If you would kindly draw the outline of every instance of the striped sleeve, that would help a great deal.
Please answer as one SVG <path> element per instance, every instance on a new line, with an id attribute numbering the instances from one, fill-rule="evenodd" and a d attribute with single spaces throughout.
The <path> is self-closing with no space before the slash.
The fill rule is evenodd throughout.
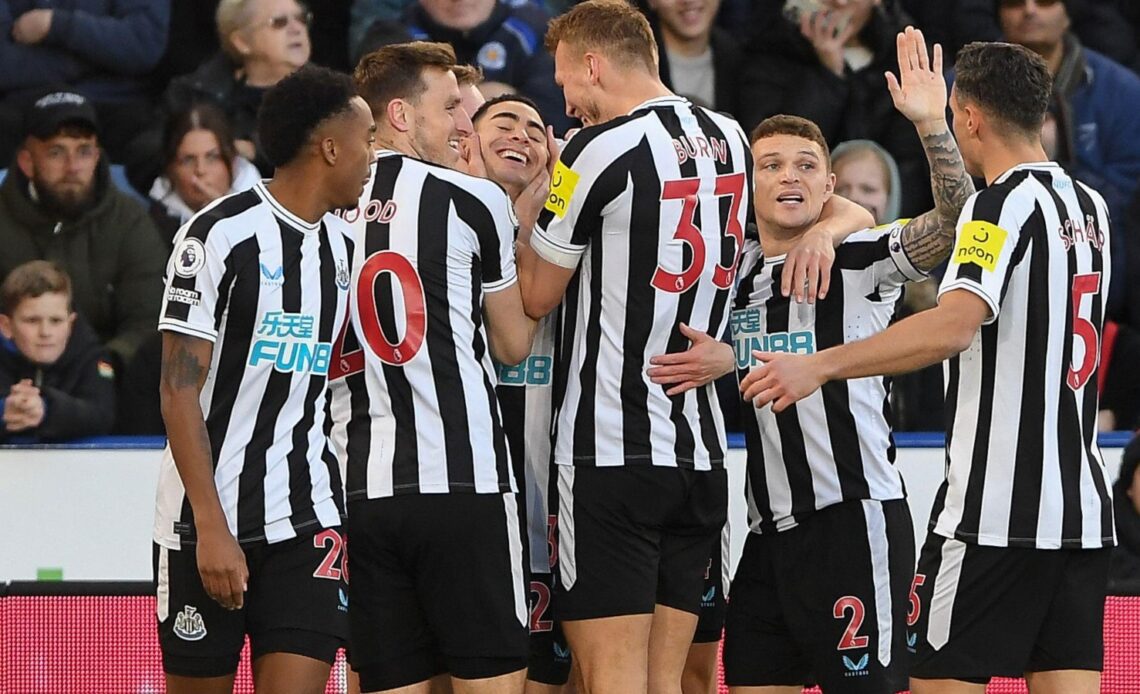
<path id="1" fill-rule="evenodd" d="M 483 291 L 491 293 L 505 289 L 516 283 L 517 273 L 515 262 L 514 245 L 518 224 L 510 199 L 503 191 L 498 189 L 485 201 L 494 221 L 495 233 L 491 242 L 483 242 L 484 238 L 491 239 L 491 235 L 480 235 L 481 247 L 480 252 L 483 271 Z"/>
<path id="2" fill-rule="evenodd" d="M 183 227 L 175 239 L 174 250 L 168 261 L 165 276 L 165 289 L 158 328 L 181 333 L 215 342 L 218 336 L 218 317 L 215 310 L 219 298 L 225 291 L 224 283 L 230 281 L 226 276 L 226 262 L 230 249 L 226 235 L 216 230 L 212 233 L 205 233 L 209 228 L 204 217 L 198 217 Z"/>
<path id="3" fill-rule="evenodd" d="M 954 289 L 965 289 L 985 301 L 991 313 L 983 324 L 993 323 L 999 313 L 1006 279 L 1024 255 L 1015 252 L 1022 226 L 1035 207 L 1035 199 L 1028 190 L 1019 190 L 1017 186 L 999 185 L 975 193 L 962 210 L 956 230 L 956 239 L 947 270 L 939 290 L 939 297 Z"/>
<path id="4" fill-rule="evenodd" d="M 554 168 L 551 178 L 550 191 L 531 238 L 531 246 L 538 255 L 549 262 L 571 270 L 576 267 L 594 230 L 599 227 L 602 206 L 614 198 L 619 191 L 604 191 L 596 190 L 600 181 L 605 186 L 606 177 L 599 175 L 620 156 L 613 149 L 613 140 L 604 136 L 614 130 L 608 130 L 603 133 L 581 132 L 567 144 Z M 607 141 L 611 145 L 607 151 Z"/>

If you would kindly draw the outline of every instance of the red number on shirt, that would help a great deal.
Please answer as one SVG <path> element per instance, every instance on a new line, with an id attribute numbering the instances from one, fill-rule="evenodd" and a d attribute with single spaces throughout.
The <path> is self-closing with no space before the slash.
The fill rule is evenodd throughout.
<path id="1" fill-rule="evenodd" d="M 333 345 L 328 375 L 329 382 L 353 375 L 364 370 L 364 356 L 363 349 L 358 346 L 350 351 L 345 352 L 346 340 L 353 329 L 351 325 L 351 312 L 348 310 L 340 333 Z"/>
<path id="2" fill-rule="evenodd" d="M 1086 384 L 1097 366 L 1100 351 L 1099 336 L 1095 325 L 1080 315 L 1080 310 L 1083 296 L 1098 293 L 1100 289 L 1101 274 L 1097 273 L 1083 274 L 1074 276 L 1072 284 L 1072 314 L 1073 324 L 1072 329 L 1073 337 L 1078 339 L 1083 343 L 1084 351 L 1083 358 L 1079 368 L 1074 369 L 1071 363 L 1067 376 L 1067 383 L 1071 389 L 1078 390 Z"/>
<path id="3" fill-rule="evenodd" d="M 340 580 L 343 572 L 344 580 L 348 582 L 347 565 L 347 558 L 343 538 L 335 529 L 328 528 L 314 536 L 314 547 L 321 548 L 329 546 L 326 556 L 314 573 L 313 577 L 334 580 Z M 338 559 L 342 568 L 337 568 Z"/>
<path id="4" fill-rule="evenodd" d="M 530 591 L 536 597 L 530 613 L 530 633 L 550 632 L 553 627 L 553 621 L 544 618 L 550 603 L 551 597 L 550 588 L 541 581 L 530 581 Z"/>
<path id="5" fill-rule="evenodd" d="M 864 603 L 856 596 L 845 596 L 836 601 L 833 608 L 833 616 L 837 619 L 843 619 L 848 608 L 852 613 L 849 623 L 838 645 L 838 650 L 865 649 L 869 643 L 869 636 L 857 636 L 865 615 Z"/>
<path id="6" fill-rule="evenodd" d="M 548 515 L 548 532 L 549 566 L 553 569 L 557 564 L 558 556 L 557 531 L 557 515 Z"/>
<path id="7" fill-rule="evenodd" d="M 706 252 L 704 240 L 694 221 L 698 199 L 697 195 L 701 181 L 697 177 L 664 182 L 661 200 L 681 200 L 683 206 L 673 238 L 687 244 L 693 253 L 690 262 L 681 273 L 673 273 L 658 265 L 651 282 L 652 286 L 662 291 L 673 293 L 683 293 L 695 284 L 704 266 Z M 728 223 L 724 233 L 734 238 L 735 250 L 732 263 L 727 267 L 718 263 L 713 275 L 713 284 L 720 289 L 726 289 L 732 286 L 743 245 L 743 229 L 738 218 L 741 201 L 744 197 L 745 175 L 740 173 L 717 176 L 714 194 L 719 197 L 728 195 L 731 201 Z"/>
<path id="8" fill-rule="evenodd" d="M 426 325 L 426 315 L 423 285 L 415 268 L 404 256 L 392 251 L 380 251 L 371 255 L 363 265 L 356 289 L 359 303 L 360 320 L 364 340 L 374 354 L 387 364 L 402 365 L 414 357 L 422 346 Z M 396 343 L 391 342 L 381 328 L 376 298 L 375 283 L 380 274 L 385 272 L 391 273 L 399 283 L 405 317 L 405 326 L 403 339 Z"/>
<path id="9" fill-rule="evenodd" d="M 909 594 L 909 608 L 907 618 L 907 626 L 914 626 L 919 620 L 921 613 L 921 602 L 917 592 L 917 588 L 924 585 L 926 576 L 922 574 L 915 574 Z"/>

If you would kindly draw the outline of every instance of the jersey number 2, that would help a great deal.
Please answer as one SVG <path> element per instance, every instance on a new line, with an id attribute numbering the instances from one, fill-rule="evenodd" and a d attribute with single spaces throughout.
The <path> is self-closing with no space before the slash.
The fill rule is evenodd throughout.
<path id="1" fill-rule="evenodd" d="M 705 242 L 696 224 L 697 196 L 701 181 L 698 177 L 665 181 L 662 189 L 661 200 L 681 200 L 683 206 L 673 238 L 687 244 L 691 251 L 690 263 L 679 273 L 674 273 L 658 265 L 651 281 L 653 287 L 669 293 L 683 293 L 692 287 L 700 276 L 704 266 L 706 254 Z M 713 273 L 713 284 L 720 289 L 731 288 L 735 277 L 737 264 L 743 247 L 743 229 L 738 218 L 741 202 L 744 196 L 745 176 L 742 172 L 717 176 L 714 193 L 718 197 L 729 196 L 731 201 L 725 233 L 733 238 L 735 245 L 732 263 L 728 266 L 718 264 Z"/>
<path id="2" fill-rule="evenodd" d="M 1083 344 L 1083 357 L 1079 366 L 1075 369 L 1071 362 L 1066 381 L 1071 389 L 1078 390 L 1086 384 L 1095 370 L 1099 360 L 1100 340 L 1096 326 L 1089 320 L 1081 316 L 1082 298 L 1086 295 L 1095 295 L 1100 291 L 1101 275 L 1097 273 L 1074 275 L 1072 285 L 1072 337 L 1080 340 Z"/>

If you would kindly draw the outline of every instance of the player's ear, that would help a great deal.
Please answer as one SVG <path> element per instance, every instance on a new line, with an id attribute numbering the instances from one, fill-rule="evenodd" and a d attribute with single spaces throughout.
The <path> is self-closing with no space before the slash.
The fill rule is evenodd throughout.
<path id="1" fill-rule="evenodd" d="M 599 83 L 601 78 L 601 60 L 599 55 L 591 52 L 584 53 L 584 59 L 586 63 L 588 78 L 591 84 L 595 85 Z"/>
<path id="2" fill-rule="evenodd" d="M 411 111 L 411 106 L 407 101 L 398 98 L 390 100 L 386 108 L 386 115 L 389 125 L 399 132 L 409 132 L 413 114 Z"/>
<path id="3" fill-rule="evenodd" d="M 828 172 L 824 193 L 825 195 L 825 200 L 829 198 L 834 192 L 837 178 L 834 172 Z"/>
<path id="4" fill-rule="evenodd" d="M 5 339 L 12 339 L 12 327 L 11 318 L 7 315 L 0 313 L 0 335 L 1 333 Z"/>
<path id="5" fill-rule="evenodd" d="M 337 152 L 335 139 L 332 137 L 325 137 L 320 140 L 319 145 L 323 159 L 331 166 L 335 165 L 337 157 Z"/>

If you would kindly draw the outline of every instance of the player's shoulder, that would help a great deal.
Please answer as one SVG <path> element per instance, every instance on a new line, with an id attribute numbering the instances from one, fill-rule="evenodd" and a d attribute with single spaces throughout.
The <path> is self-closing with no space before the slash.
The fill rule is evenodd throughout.
<path id="1" fill-rule="evenodd" d="M 175 239 L 194 238 L 203 243 L 209 239 L 215 244 L 223 237 L 231 245 L 257 234 L 260 225 L 250 223 L 249 215 L 269 214 L 266 200 L 253 188 L 221 197 L 211 202 L 187 221 Z"/>
<path id="2" fill-rule="evenodd" d="M 693 110 L 713 123 L 726 136 L 736 135 L 747 144 L 747 138 L 743 128 L 737 120 L 729 114 L 721 112 L 702 106 L 696 105 Z"/>
<path id="3" fill-rule="evenodd" d="M 488 178 L 479 177 L 441 165 L 409 157 L 404 157 L 409 166 L 422 168 L 429 175 L 461 190 L 466 191 L 486 203 L 500 202 L 504 199 L 510 201 L 506 191 L 497 183 Z"/>
<path id="4" fill-rule="evenodd" d="M 620 151 L 611 145 L 627 136 L 635 143 L 638 139 L 635 133 L 646 130 L 648 114 L 644 112 L 619 116 L 604 123 L 584 127 L 565 143 L 559 158 L 566 166 L 572 166 L 582 158 L 584 152 L 591 157 L 604 155 L 609 158 L 619 155 Z"/>
<path id="5" fill-rule="evenodd" d="M 325 227 L 330 235 L 340 235 L 351 241 L 354 233 L 353 229 L 353 225 L 346 221 L 342 216 L 336 212 L 328 212 L 323 216 L 322 220 Z"/>

